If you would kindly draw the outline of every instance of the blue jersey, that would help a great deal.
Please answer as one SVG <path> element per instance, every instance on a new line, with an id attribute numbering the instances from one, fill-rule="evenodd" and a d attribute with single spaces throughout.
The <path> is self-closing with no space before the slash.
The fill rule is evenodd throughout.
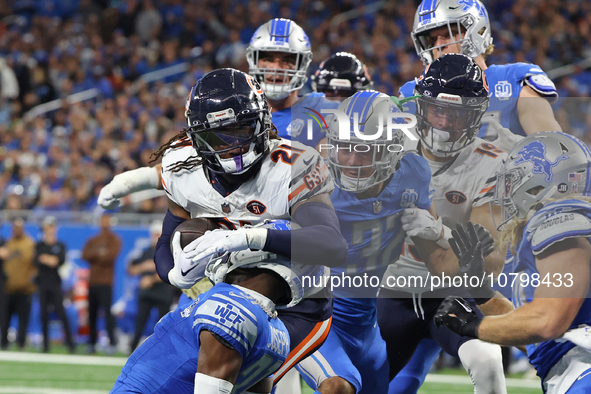
<path id="1" fill-rule="evenodd" d="M 430 186 L 431 172 L 428 164 L 424 158 L 413 153 L 402 156 L 399 168 L 395 172 L 390 181 L 377 197 L 358 199 L 355 193 L 336 189 L 330 197 L 338 217 L 342 235 L 348 241 L 349 247 L 347 259 L 343 266 L 331 268 L 331 275 L 352 278 L 351 287 L 345 285 L 334 289 L 333 320 L 344 319 L 350 324 L 361 325 L 375 323 L 375 299 L 379 284 L 369 282 L 374 276 L 376 283 L 380 281 L 386 267 L 397 260 L 402 250 L 402 245 L 406 234 L 402 229 L 400 218 L 403 209 L 413 206 L 429 210 L 433 191 Z M 367 283 L 362 282 L 365 275 Z M 354 284 L 363 283 L 362 287 Z"/>
<path id="2" fill-rule="evenodd" d="M 260 295 L 236 286 L 222 283 L 216 285 L 191 303 L 167 314 L 156 326 L 153 334 L 130 356 L 114 386 L 112 393 L 134 392 L 149 393 L 194 393 L 194 381 L 197 368 L 199 348 L 199 335 L 202 330 L 207 330 L 226 340 L 242 357 L 242 365 L 233 392 L 242 392 L 260 380 L 274 373 L 285 360 L 290 348 L 289 335 L 283 323 L 277 318 L 272 318 L 261 306 Z"/>
<path id="3" fill-rule="evenodd" d="M 516 260 L 516 271 L 525 271 L 529 278 L 534 274 L 538 274 L 534 256 L 553 244 L 572 237 L 591 237 L 591 204 L 580 200 L 572 199 L 567 199 L 551 203 L 540 210 L 530 219 L 524 229 L 522 240 L 517 250 Z M 532 365 L 536 368 L 538 375 L 544 380 L 549 371 L 556 362 L 576 345 L 568 341 L 559 343 L 552 340 L 527 346 L 528 356 Z M 591 287 L 578 313 L 569 328 L 575 328 L 582 324 L 591 325 Z M 516 307 L 532 299 L 535 289 L 532 285 L 523 289 L 522 298 L 514 297 L 513 301 Z M 567 284 L 569 278 L 562 278 L 563 283 Z M 553 284 L 557 278 L 549 278 Z M 548 278 L 539 278 L 547 282 Z"/>
<path id="4" fill-rule="evenodd" d="M 306 95 L 300 98 L 295 104 L 288 108 L 281 110 L 272 113 L 272 120 L 278 131 L 278 136 L 287 139 L 295 140 L 305 145 L 315 148 L 321 140 L 326 134 L 326 125 L 325 120 L 326 114 L 321 114 L 321 109 L 336 109 L 340 102 L 331 101 L 326 98 L 324 93 L 318 93 L 314 92 Z"/>
<path id="5" fill-rule="evenodd" d="M 557 93 L 553 84 L 539 66 L 527 63 L 514 63 L 505 65 L 491 65 L 484 71 L 490 90 L 490 105 L 482 120 L 483 124 L 479 132 L 478 137 L 489 140 L 495 136 L 489 135 L 488 120 L 494 120 L 515 134 L 526 136 L 518 117 L 517 101 L 525 83 L 543 97 L 557 97 Z M 404 84 L 399 90 L 399 97 L 412 97 L 416 83 L 414 79 Z M 414 113 L 416 109 L 415 103 L 411 101 L 407 103 L 405 110 Z"/>

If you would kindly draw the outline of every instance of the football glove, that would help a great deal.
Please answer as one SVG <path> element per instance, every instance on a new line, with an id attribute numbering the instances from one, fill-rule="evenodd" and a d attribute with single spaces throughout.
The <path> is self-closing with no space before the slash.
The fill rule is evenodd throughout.
<path id="1" fill-rule="evenodd" d="M 469 303 L 461 297 L 453 296 L 448 296 L 439 306 L 434 318 L 437 327 L 444 325 L 457 334 L 461 336 L 466 336 L 474 338 L 478 338 L 478 328 L 483 319 L 478 317 L 475 311 Z"/>

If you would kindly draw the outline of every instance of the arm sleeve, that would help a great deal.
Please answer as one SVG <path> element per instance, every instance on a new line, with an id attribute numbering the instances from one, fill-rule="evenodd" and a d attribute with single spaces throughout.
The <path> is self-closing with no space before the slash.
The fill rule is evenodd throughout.
<path id="1" fill-rule="evenodd" d="M 177 226 L 186 220 L 186 219 L 173 215 L 170 211 L 167 211 L 163 223 L 162 233 L 157 243 L 155 251 L 154 261 L 156 266 L 156 270 L 161 280 L 166 283 L 170 284 L 168 277 L 168 273 L 174 266 L 174 262 L 170 246 L 171 238 Z"/>
<path id="2" fill-rule="evenodd" d="M 342 265 L 347 258 L 348 248 L 347 242 L 341 234 L 338 218 L 334 210 L 328 205 L 318 202 L 311 202 L 300 205 L 296 211 L 292 219 L 303 228 L 290 230 L 292 231 L 270 230 L 263 250 L 279 254 L 299 263 L 310 265 L 323 265 L 333 267 Z"/>

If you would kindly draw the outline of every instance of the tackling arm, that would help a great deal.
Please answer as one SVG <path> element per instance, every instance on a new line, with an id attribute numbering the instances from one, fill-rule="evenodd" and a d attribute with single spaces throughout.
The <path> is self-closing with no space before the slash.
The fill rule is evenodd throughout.
<path id="1" fill-rule="evenodd" d="M 517 104 L 518 115 L 522 127 L 527 135 L 542 131 L 563 131 L 554 116 L 552 108 L 547 99 L 541 96 L 529 86 L 525 85 L 521 90 Z"/>
<path id="2" fill-rule="evenodd" d="M 570 238 L 555 244 L 536 258 L 536 263 L 541 279 L 548 274 L 551 279 L 557 273 L 563 278 L 572 277 L 572 286 L 567 287 L 565 282 L 562 286 L 554 287 L 553 278 L 549 286 L 541 283 L 535 292 L 533 301 L 501 316 L 487 317 L 482 321 L 478 329 L 478 337 L 482 340 L 503 345 L 523 345 L 555 339 L 564 334 L 576 316 L 589 288 L 591 250 L 591 246 L 585 238 Z"/>

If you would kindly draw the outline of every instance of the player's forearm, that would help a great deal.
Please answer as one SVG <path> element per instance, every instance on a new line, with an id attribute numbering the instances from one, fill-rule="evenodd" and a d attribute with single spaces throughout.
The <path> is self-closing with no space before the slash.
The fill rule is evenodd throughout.
<path id="1" fill-rule="evenodd" d="M 496 316 L 506 314 L 512 311 L 514 308 L 511 302 L 500 293 L 496 292 L 496 296 L 484 303 L 477 306 L 485 316 Z"/>
<path id="2" fill-rule="evenodd" d="M 454 276 L 460 273 L 458 261 L 456 257 L 451 249 L 443 249 L 434 241 L 425 240 L 414 236 L 412 239 L 421 258 L 424 262 L 427 268 L 432 275 L 439 276 L 443 274 L 450 276 Z"/>
<path id="3" fill-rule="evenodd" d="M 560 321 L 560 317 L 550 311 L 546 308 L 542 308 L 538 305 L 530 303 L 522 306 L 506 314 L 498 316 L 488 316 L 483 319 L 478 329 L 478 338 L 485 341 L 502 345 L 513 346 L 526 345 L 550 340 L 558 338 L 565 332 L 568 327 L 568 322 L 565 327 L 564 321 Z"/>
<path id="4" fill-rule="evenodd" d="M 170 246 L 170 241 L 173 233 L 177 226 L 187 219 L 173 215 L 170 211 L 167 211 L 163 223 L 162 233 L 156 244 L 154 260 L 156 266 L 156 270 L 161 280 L 166 283 L 170 283 L 168 276 L 169 271 L 174 267 L 174 261 Z"/>
<path id="5" fill-rule="evenodd" d="M 324 265 L 334 267 L 344 264 L 347 258 L 348 246 L 346 241 L 341 234 L 338 218 L 332 207 L 320 202 L 309 202 L 299 206 L 291 219 L 303 228 L 285 232 L 270 229 L 265 250 L 285 255 L 285 251 L 289 253 L 288 257 L 300 263 L 312 265 Z"/>
<path id="6" fill-rule="evenodd" d="M 502 254 L 497 251 L 494 251 L 489 255 L 485 257 L 485 269 L 488 274 L 493 274 L 495 278 L 502 272 L 504 267 L 505 259 Z"/>
<path id="7" fill-rule="evenodd" d="M 518 101 L 517 107 L 520 123 L 526 134 L 529 135 L 542 131 L 562 131 L 562 128 L 556 120 L 550 103 L 544 98 L 540 97 L 521 97 Z"/>

